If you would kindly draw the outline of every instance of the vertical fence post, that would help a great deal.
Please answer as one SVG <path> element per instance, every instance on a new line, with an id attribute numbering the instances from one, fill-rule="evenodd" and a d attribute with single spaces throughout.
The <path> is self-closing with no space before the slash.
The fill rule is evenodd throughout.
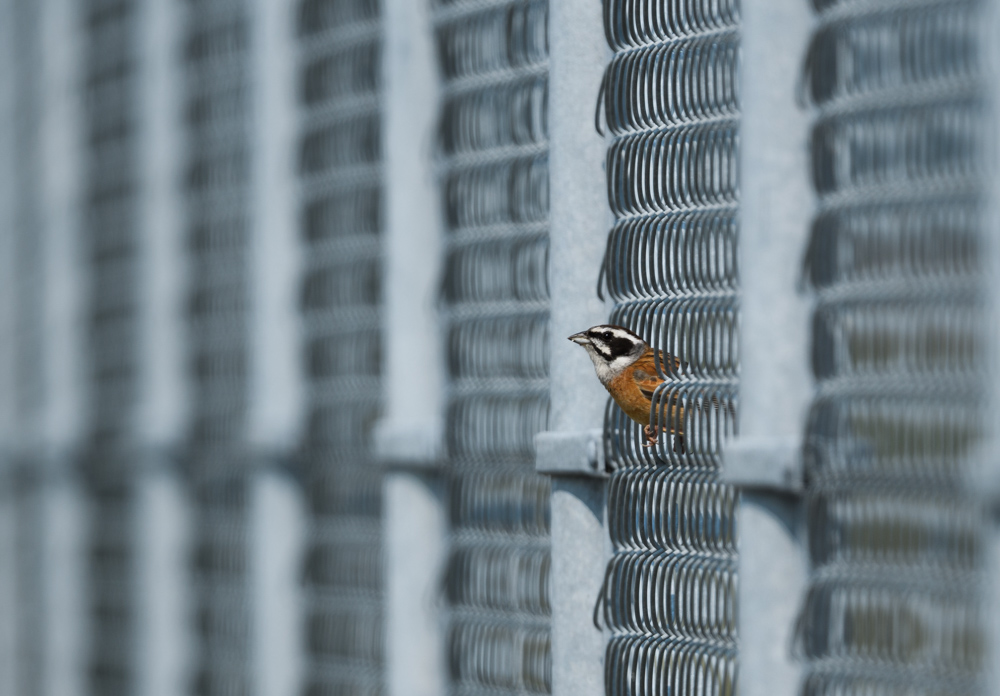
<path id="1" fill-rule="evenodd" d="M 141 696 L 180 696 L 186 689 L 190 661 L 186 614 L 189 609 L 187 560 L 190 514 L 176 460 L 177 449 L 185 435 L 187 399 L 184 359 L 184 240 L 181 230 L 180 160 L 181 76 L 177 59 L 179 24 L 175 4 L 167 0 L 150 0 L 139 7 L 139 142 L 138 153 L 140 184 L 138 240 L 141 252 L 138 306 L 139 339 L 137 349 L 140 366 L 135 437 L 140 461 L 134 462 L 135 530 L 132 536 L 136 557 L 136 692 Z"/>
<path id="2" fill-rule="evenodd" d="M 808 363 L 809 304 L 797 290 L 812 209 L 807 164 L 808 115 L 796 104 L 796 89 L 810 31 L 809 5 L 801 0 L 749 0 L 742 4 L 741 145 L 741 244 L 740 265 L 742 296 L 740 418 L 738 436 L 725 450 L 723 479 L 741 487 L 739 577 L 740 688 L 744 696 L 790 696 L 798 691 L 800 669 L 791 656 L 792 630 L 806 578 L 805 548 L 800 532 L 801 440 L 812 384 Z"/>
<path id="3" fill-rule="evenodd" d="M 298 442 L 303 400 L 300 315 L 297 299 L 300 292 L 300 248 L 296 212 L 296 78 L 295 3 L 290 0 L 256 0 L 252 4 L 250 60 L 252 79 L 252 239 L 249 259 L 251 284 L 250 377 L 248 444 L 261 466 L 253 474 L 251 505 L 253 660 L 251 668 L 256 696 L 279 696 L 300 691 L 303 683 L 303 607 L 300 581 L 304 549 L 305 512 L 302 492 L 290 476 L 289 464 Z"/>
<path id="4" fill-rule="evenodd" d="M 42 596 L 40 623 L 42 632 L 41 691 L 48 696 L 74 696 L 85 692 L 87 647 L 86 636 L 85 503 L 75 466 L 85 422 L 82 362 L 82 298 L 87 284 L 82 276 L 79 237 L 80 188 L 81 105 L 79 95 L 81 57 L 79 5 L 69 0 L 46 0 L 38 5 L 38 92 L 37 191 L 32 202 L 39 228 L 25 232 L 39 234 L 39 268 L 26 271 L 39 273 L 37 305 L 41 327 L 41 353 L 35 357 L 41 364 L 41 406 L 35 451 L 44 452 L 42 461 L 33 462 L 41 481 L 36 519 L 40 536 L 38 591 Z"/>
<path id="5" fill-rule="evenodd" d="M 552 687 L 554 696 L 598 696 L 604 693 L 604 635 L 591 622 L 606 564 L 606 534 L 604 528 L 604 477 L 602 429 L 607 396 L 594 374 L 592 364 L 580 348 L 566 339 L 570 335 L 606 321 L 607 310 L 596 291 L 609 221 L 604 169 L 605 141 L 594 129 L 594 109 L 608 57 L 600 3 L 550 0 L 549 136 L 550 140 L 550 238 L 549 271 L 551 304 L 550 337 L 551 431 L 536 435 L 536 469 L 552 476 L 551 512 L 552 596 Z"/>
<path id="6" fill-rule="evenodd" d="M 385 416 L 375 428 L 376 455 L 389 466 L 383 485 L 386 610 L 385 620 L 387 683 L 389 696 L 438 696 L 447 690 L 442 581 L 447 554 L 448 519 L 440 467 L 444 410 L 444 347 L 437 307 L 443 249 L 441 212 L 434 162 L 440 89 L 430 2 L 387 0 L 383 5 L 384 28 L 383 61 L 383 141 L 386 222 L 383 264 L 383 400 Z"/>
<path id="7" fill-rule="evenodd" d="M 17 538 L 16 530 L 18 498 L 16 493 L 13 449 L 17 435 L 16 394 L 17 381 L 15 336 L 17 259 L 16 230 L 16 132 L 14 126 L 16 118 L 16 37 L 17 27 L 14 0 L 0 0 L 0 242 L 0 334 L 3 338 L 0 342 L 0 693 L 18 694 L 18 645 L 21 639 L 18 629 Z"/>
<path id="8" fill-rule="evenodd" d="M 1000 48 L 995 39 L 1000 26 L 1000 2 L 992 0 L 982 4 L 978 51 L 982 57 L 987 109 L 985 141 L 994 143 L 994 151 L 986 153 L 985 171 L 989 173 L 983 228 L 986 259 L 983 270 L 986 288 L 986 309 L 984 313 L 989 323 L 984 332 L 987 355 L 985 368 L 992 378 L 987 397 L 987 411 L 983 426 L 984 440 L 977 459 L 969 469 L 967 485 L 971 496 L 983 505 L 984 525 L 984 588 L 982 600 L 987 636 L 983 659 L 985 682 L 984 693 L 1000 693 L 1000 571 L 1000 421 L 1000 289 L 1000 166 L 995 145 L 1000 139 Z"/>
<path id="9" fill-rule="evenodd" d="M 300 292 L 300 249 L 296 211 L 296 101 L 295 4 L 289 0 L 255 0 L 253 7 L 251 54 L 253 85 L 252 127 L 254 132 L 252 158 L 253 183 L 251 268 L 253 321 L 250 337 L 252 342 L 249 444 L 255 449 L 288 452 L 297 444 L 303 401 L 303 384 L 300 355 L 301 329 L 297 300 Z"/>
<path id="10" fill-rule="evenodd" d="M 186 564 L 190 546 L 190 509 L 174 461 L 160 452 L 145 452 L 142 475 L 137 483 L 135 494 L 137 519 L 135 533 L 137 570 L 136 574 L 138 617 L 136 693 L 142 696 L 180 696 L 186 693 L 191 656 L 189 652 L 191 637 L 185 620 L 190 610 L 190 599 Z"/>

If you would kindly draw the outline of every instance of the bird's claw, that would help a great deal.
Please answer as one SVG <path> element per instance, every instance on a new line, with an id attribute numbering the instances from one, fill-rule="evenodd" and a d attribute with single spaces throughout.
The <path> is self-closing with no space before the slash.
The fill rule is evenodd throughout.
<path id="1" fill-rule="evenodd" d="M 646 442 L 642 446 L 646 448 L 652 447 L 657 444 L 658 440 L 658 436 L 656 431 L 650 426 L 646 425 L 643 431 L 646 438 Z"/>
<path id="2" fill-rule="evenodd" d="M 655 446 L 658 442 L 658 435 L 656 430 L 650 426 L 645 425 L 643 431 L 647 441 L 641 447 L 648 448 Z M 672 449 L 675 454 L 685 454 L 686 450 L 685 441 L 683 435 L 677 435 L 674 440 Z"/>

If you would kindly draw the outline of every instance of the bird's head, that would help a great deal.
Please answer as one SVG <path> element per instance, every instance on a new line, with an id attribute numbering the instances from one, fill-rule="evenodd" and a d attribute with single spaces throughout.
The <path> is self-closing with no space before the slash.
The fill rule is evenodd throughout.
<path id="1" fill-rule="evenodd" d="M 638 335 L 623 327 L 614 325 L 599 325 L 568 337 L 572 341 L 580 345 L 586 350 L 594 365 L 598 376 L 602 383 L 606 385 L 628 367 L 638 360 L 649 347 Z"/>

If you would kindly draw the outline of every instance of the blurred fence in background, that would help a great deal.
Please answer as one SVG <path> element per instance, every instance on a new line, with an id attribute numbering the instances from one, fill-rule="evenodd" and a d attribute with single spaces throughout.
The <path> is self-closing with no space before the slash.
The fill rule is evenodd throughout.
<path id="1" fill-rule="evenodd" d="M 996 401 L 1000 279 L 996 100 L 1000 94 L 996 0 L 586 0 L 0 0 L 0 695 L 25 696 L 444 696 L 645 696 L 995 694 L 998 620 Z M 565 336 L 605 321 L 627 326 L 684 363 L 661 371 L 652 420 L 674 430 L 652 447 L 599 387 L 589 360 Z"/>
<path id="2" fill-rule="evenodd" d="M 547 251 L 548 191 L 547 127 L 548 9 L 545 2 L 479 3 L 455 0 L 435 7 L 434 20 L 443 82 L 441 116 L 442 195 L 447 232 L 443 286 L 449 377 L 446 429 L 451 535 L 447 579 L 450 618 L 447 645 L 450 674 L 455 694 L 551 692 L 549 613 L 549 481 L 534 472 L 533 435 L 546 429 L 549 407 L 546 351 L 548 315 Z"/>

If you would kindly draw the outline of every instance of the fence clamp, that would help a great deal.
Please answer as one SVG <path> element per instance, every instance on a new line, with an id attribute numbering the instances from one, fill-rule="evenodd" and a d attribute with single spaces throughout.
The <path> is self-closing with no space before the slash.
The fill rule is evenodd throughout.
<path id="1" fill-rule="evenodd" d="M 601 429 L 570 432 L 542 432 L 535 435 L 536 471 L 541 474 L 571 476 L 584 476 L 600 478 L 606 478 L 603 436 Z"/>
<path id="2" fill-rule="evenodd" d="M 723 454 L 723 466 L 720 477 L 726 483 L 743 488 L 754 489 L 762 489 L 797 494 L 803 492 L 802 447 L 800 442 L 794 439 L 784 439 L 769 437 L 738 437 L 726 445 Z"/>

